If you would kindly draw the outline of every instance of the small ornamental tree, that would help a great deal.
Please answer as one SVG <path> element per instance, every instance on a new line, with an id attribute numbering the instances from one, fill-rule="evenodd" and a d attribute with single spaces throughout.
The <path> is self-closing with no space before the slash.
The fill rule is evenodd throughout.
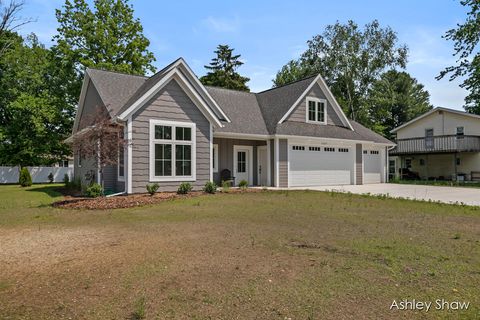
<path id="1" fill-rule="evenodd" d="M 27 187 L 32 185 L 32 179 L 30 173 L 26 167 L 22 167 L 19 174 L 19 184 L 23 187 Z"/>
<path id="2" fill-rule="evenodd" d="M 119 151 L 124 149 L 127 143 L 123 136 L 123 127 L 113 122 L 107 114 L 105 109 L 98 107 L 96 114 L 85 121 L 91 125 L 77 132 L 73 138 L 72 147 L 77 156 L 80 154 L 82 158 L 93 160 L 94 165 L 100 173 L 100 179 L 103 185 L 103 172 L 105 167 L 111 165 L 117 165 L 119 156 Z M 120 155 L 124 155 L 122 151 Z M 92 179 L 93 183 L 96 180 Z"/>

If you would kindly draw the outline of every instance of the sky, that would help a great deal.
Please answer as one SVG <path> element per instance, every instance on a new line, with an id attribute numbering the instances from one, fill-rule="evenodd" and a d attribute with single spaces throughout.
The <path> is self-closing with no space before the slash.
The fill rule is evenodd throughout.
<path id="1" fill-rule="evenodd" d="M 459 4 L 459 0 L 426 0 L 376 1 L 372 0 L 352 1 L 280 1 L 180 1 L 131 0 L 134 9 L 144 28 L 144 33 L 151 43 L 149 48 L 156 57 L 155 67 L 161 68 L 179 57 L 183 57 L 199 77 L 206 73 L 204 67 L 214 56 L 213 52 L 218 44 L 229 44 L 241 57 L 245 64 L 238 70 L 241 74 L 250 78 L 249 87 L 255 93 L 272 87 L 272 80 L 279 69 L 290 60 L 298 58 L 306 48 L 306 42 L 315 35 L 322 33 L 325 27 L 338 21 L 342 23 L 352 20 L 358 24 L 363 25 L 377 19 L 383 27 L 389 26 L 397 33 L 400 44 L 406 44 L 409 49 L 407 71 L 427 88 L 433 105 L 462 110 L 466 91 L 459 87 L 460 81 L 434 80 L 440 71 L 456 62 L 453 56 L 453 43 L 442 38 L 446 31 L 465 20 L 467 10 Z M 64 0 L 27 0 L 22 16 L 34 18 L 34 22 L 18 30 L 23 34 L 34 32 L 45 45 L 52 45 L 51 38 L 56 32 L 55 9 L 63 6 Z"/>

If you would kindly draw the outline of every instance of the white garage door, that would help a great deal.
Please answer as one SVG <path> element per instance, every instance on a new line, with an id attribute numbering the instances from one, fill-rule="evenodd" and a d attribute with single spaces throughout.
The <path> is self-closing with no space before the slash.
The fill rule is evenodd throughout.
<path id="1" fill-rule="evenodd" d="M 366 149 L 368 150 L 364 150 L 363 156 L 364 162 L 364 173 L 363 184 L 381 183 L 381 156 L 379 150 L 372 150 Z"/>
<path id="2" fill-rule="evenodd" d="M 289 145 L 289 186 L 294 187 L 332 185 L 340 185 L 351 184 L 353 163 L 353 148 L 349 147 L 337 147 Z"/>

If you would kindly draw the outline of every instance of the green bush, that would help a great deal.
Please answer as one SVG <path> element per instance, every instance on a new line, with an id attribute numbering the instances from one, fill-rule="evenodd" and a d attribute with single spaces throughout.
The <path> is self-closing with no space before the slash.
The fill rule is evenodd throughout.
<path id="1" fill-rule="evenodd" d="M 210 181 L 208 181 L 205 185 L 203 189 L 204 192 L 206 193 L 215 194 L 216 192 L 217 187 L 215 183 Z"/>
<path id="2" fill-rule="evenodd" d="M 179 187 L 177 191 L 177 194 L 188 194 L 193 188 L 191 184 L 187 182 L 182 182 Z"/>
<path id="3" fill-rule="evenodd" d="M 146 187 L 148 193 L 152 196 L 154 195 L 159 188 L 160 187 L 158 183 L 153 183 L 155 184 L 147 184 Z"/>
<path id="4" fill-rule="evenodd" d="M 222 192 L 228 193 L 230 191 L 231 183 L 230 181 L 223 181 L 222 179 Z"/>
<path id="5" fill-rule="evenodd" d="M 70 183 L 69 175 L 65 173 L 63 179 L 63 183 L 64 183 L 66 187 L 68 187 Z"/>
<path id="6" fill-rule="evenodd" d="M 53 183 L 54 181 L 54 176 L 52 172 L 48 175 L 48 177 L 49 183 Z"/>
<path id="7" fill-rule="evenodd" d="M 244 180 L 241 180 L 239 183 L 239 187 L 242 189 L 246 189 L 248 186 L 248 181 Z"/>
<path id="8" fill-rule="evenodd" d="M 30 174 L 27 168 L 26 167 L 22 167 L 24 168 L 21 168 L 19 178 L 19 184 L 23 187 L 27 187 L 32 185 L 32 179 Z"/>
<path id="9" fill-rule="evenodd" d="M 103 189 L 101 185 L 97 183 L 93 183 L 86 189 L 85 194 L 88 197 L 94 198 L 99 197 L 103 195 Z"/>

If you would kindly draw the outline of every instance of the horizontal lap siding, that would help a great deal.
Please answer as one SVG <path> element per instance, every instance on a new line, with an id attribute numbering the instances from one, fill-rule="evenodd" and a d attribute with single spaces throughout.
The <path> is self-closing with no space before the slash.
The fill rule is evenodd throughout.
<path id="1" fill-rule="evenodd" d="M 343 124 L 336 112 L 332 107 L 332 102 L 328 100 L 326 96 L 317 83 L 315 84 L 307 95 L 307 97 L 312 97 L 327 100 L 327 124 L 332 125 L 343 126 Z M 299 102 L 299 103 L 292 113 L 287 119 L 287 121 L 306 122 L 306 98 Z"/>
<path id="2" fill-rule="evenodd" d="M 133 142 L 132 149 L 132 192 L 137 193 L 146 192 L 145 186 L 149 183 L 149 123 L 150 119 L 164 120 L 194 123 L 196 124 L 196 182 L 191 182 L 195 189 L 201 189 L 210 178 L 210 146 L 209 142 L 210 128 L 208 120 L 180 87 L 176 81 L 172 80 L 153 98 L 148 102 L 138 111 L 134 115 L 132 119 Z M 175 191 L 181 182 L 158 182 L 160 186 L 160 191 Z"/>
<path id="3" fill-rule="evenodd" d="M 287 139 L 279 139 L 279 187 L 288 187 L 288 143 Z"/>
<path id="4" fill-rule="evenodd" d="M 355 165 L 356 175 L 356 184 L 358 185 L 362 185 L 363 183 L 363 149 L 361 144 L 357 144 L 356 147 L 356 161 Z"/>

